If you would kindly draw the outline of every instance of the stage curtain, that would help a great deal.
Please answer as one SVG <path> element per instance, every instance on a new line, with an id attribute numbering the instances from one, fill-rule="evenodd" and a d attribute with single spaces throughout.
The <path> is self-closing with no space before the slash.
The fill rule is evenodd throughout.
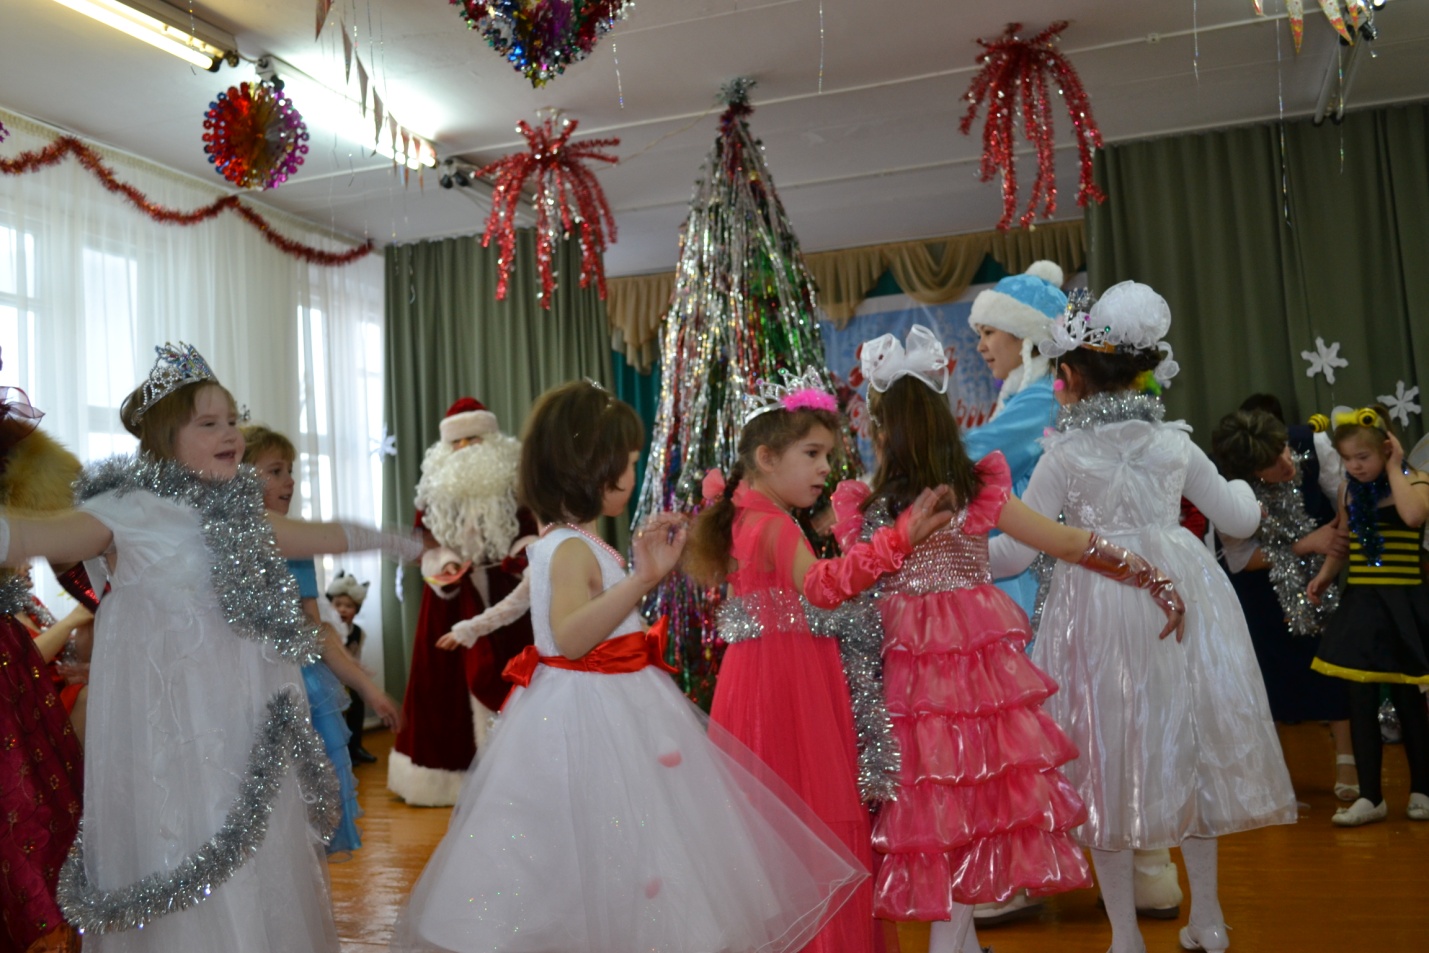
<path id="1" fill-rule="evenodd" d="M 818 290 L 820 307 L 837 327 L 844 327 L 884 274 L 891 271 L 900 288 L 917 302 L 932 305 L 954 301 L 965 293 L 988 255 L 1012 274 L 1021 273 L 1036 259 L 1055 260 L 1069 277 L 1086 267 L 1086 234 L 1081 220 L 1041 224 L 1029 229 L 968 234 L 935 239 L 866 246 L 808 254 L 805 262 Z M 658 357 L 658 335 L 674 288 L 675 272 L 614 279 L 608 281 L 612 348 L 644 373 Z"/>
<path id="2" fill-rule="evenodd" d="M 1169 414 L 1192 423 L 1204 447 L 1215 423 L 1252 391 L 1278 394 L 1292 422 L 1340 404 L 1361 406 L 1397 389 L 1429 383 L 1429 174 L 1429 106 L 1420 104 L 1347 114 L 1343 124 L 1314 127 L 1308 120 L 1285 124 L 1283 152 L 1279 124 L 1109 146 L 1097 155 L 1095 175 L 1110 199 L 1088 212 L 1091 286 L 1098 291 L 1127 278 L 1149 283 L 1167 298 L 1174 316 L 1170 340 L 1183 371 L 1166 394 Z M 1331 385 L 1322 374 L 1311 378 L 1302 351 L 1315 351 L 1317 335 L 1348 361 Z M 1407 429 L 1406 449 L 1423 433 L 1423 418 L 1413 413 Z"/>
<path id="3" fill-rule="evenodd" d="M 658 356 L 658 329 L 668 309 L 675 285 L 674 271 L 663 273 L 607 279 L 607 304 L 609 318 L 612 350 L 623 356 L 629 364 L 646 374 Z"/>
<path id="4" fill-rule="evenodd" d="M 439 438 L 439 422 L 456 397 L 473 395 L 496 415 L 503 432 L 519 437 L 530 406 L 542 392 L 563 382 L 587 377 L 604 384 L 613 381 L 607 314 L 595 288 L 580 289 L 574 280 L 562 283 L 554 292 L 549 311 L 539 305 L 533 232 L 521 230 L 506 300 L 495 301 L 498 248 L 482 248 L 479 238 L 467 237 L 389 246 L 386 250 L 385 412 L 397 445 L 397 457 L 387 460 L 384 472 L 384 519 L 394 526 L 413 524 L 415 490 L 425 449 Z M 389 606 L 384 621 L 386 631 L 404 634 L 384 643 L 387 691 L 399 696 L 405 684 L 412 639 L 424 583 L 415 565 L 403 570 L 403 603 Z M 559 245 L 553 264 L 560 276 L 579 274 L 580 246 L 575 237 Z M 623 550 L 628 542 L 628 524 L 611 521 L 601 529 Z M 395 573 L 389 564 L 383 575 Z"/>

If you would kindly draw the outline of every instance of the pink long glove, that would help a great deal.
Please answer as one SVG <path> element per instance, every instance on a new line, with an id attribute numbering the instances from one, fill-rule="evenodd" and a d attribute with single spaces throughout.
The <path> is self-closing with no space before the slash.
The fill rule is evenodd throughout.
<path id="1" fill-rule="evenodd" d="M 834 608 L 868 589 L 884 575 L 898 570 L 913 548 L 908 533 L 911 509 L 901 514 L 895 526 L 882 528 L 875 532 L 870 540 L 851 545 L 842 557 L 817 561 L 810 569 L 804 579 L 804 597 L 816 607 L 828 609 Z"/>

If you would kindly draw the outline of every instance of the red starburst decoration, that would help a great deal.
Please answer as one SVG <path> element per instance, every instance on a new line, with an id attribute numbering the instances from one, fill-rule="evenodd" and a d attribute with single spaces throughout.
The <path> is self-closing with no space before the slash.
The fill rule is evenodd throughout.
<path id="1" fill-rule="evenodd" d="M 485 248 L 495 236 L 499 241 L 499 275 L 495 299 L 504 301 L 514 260 L 517 205 L 528 180 L 534 183 L 534 204 L 536 216 L 536 249 L 541 286 L 540 301 L 548 310 L 555 283 L 551 263 L 558 240 L 579 228 L 582 253 L 580 288 L 587 288 L 594 277 L 602 301 L 607 295 L 602 255 L 608 243 L 615 243 L 616 222 L 588 161 L 616 163 L 618 158 L 602 150 L 620 145 L 618 138 L 596 139 L 573 144 L 569 141 L 579 121 L 563 118 L 559 132 L 550 116 L 534 129 L 523 120 L 516 127 L 529 144 L 529 151 L 514 153 L 478 170 L 477 176 L 494 176 L 493 205 L 482 242 Z"/>
<path id="2" fill-rule="evenodd" d="M 304 162 L 309 135 L 300 115 L 283 91 L 281 84 L 260 80 L 255 82 L 244 82 L 219 94 L 205 113 L 203 138 L 204 149 L 217 172 L 233 184 L 243 188 L 277 188 Z"/>
<path id="3" fill-rule="evenodd" d="M 970 104 L 959 130 L 968 135 L 981 103 L 987 102 L 988 114 L 983 133 L 983 153 L 979 170 L 979 180 L 988 181 L 998 172 L 1002 174 L 1004 211 L 997 228 L 1007 230 L 1016 214 L 1017 188 L 1014 160 L 1014 117 L 1020 113 L 1024 135 L 1034 145 L 1038 169 L 1028 204 L 1019 221 L 1022 226 L 1030 225 L 1041 202 L 1044 219 L 1055 215 L 1057 195 L 1054 162 L 1054 133 L 1050 90 L 1053 84 L 1065 101 L 1075 130 L 1080 162 L 1080 183 L 1076 202 L 1084 207 L 1089 201 L 1103 202 L 1105 197 L 1092 178 L 1092 154 L 1103 143 L 1085 91 L 1074 68 L 1056 48 L 1056 39 L 1069 23 L 1059 20 L 1029 40 L 1018 36 L 1022 24 L 1011 23 L 997 41 L 977 40 L 984 50 L 976 60 L 983 66 L 973 79 L 965 96 Z"/>

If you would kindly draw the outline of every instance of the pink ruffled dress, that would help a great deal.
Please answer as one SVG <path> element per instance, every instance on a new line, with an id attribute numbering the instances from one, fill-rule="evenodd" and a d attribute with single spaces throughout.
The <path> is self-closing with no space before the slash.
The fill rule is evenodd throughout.
<path id="1" fill-rule="evenodd" d="M 873 846 L 882 856 L 874 889 L 876 916 L 899 921 L 949 920 L 953 905 L 1003 901 L 1021 887 L 1042 895 L 1090 885 L 1087 860 L 1069 833 L 1086 819 L 1085 805 L 1057 767 L 1078 757 L 1078 751 L 1042 709 L 1042 702 L 1057 690 L 1056 683 L 1032 664 L 1023 650 L 1033 636 L 1025 613 L 991 581 L 986 538 L 1010 495 L 1011 479 L 1003 454 L 994 451 L 976 466 L 984 484 L 977 497 L 943 528 L 920 544 L 897 572 L 883 578 L 878 599 L 884 629 L 883 672 L 886 701 L 901 759 L 897 797 L 882 808 L 874 827 Z M 867 497 L 868 487 L 853 482 L 842 485 L 835 499 L 841 513 Z M 886 507 L 876 503 L 864 516 L 869 528 L 891 522 Z"/>

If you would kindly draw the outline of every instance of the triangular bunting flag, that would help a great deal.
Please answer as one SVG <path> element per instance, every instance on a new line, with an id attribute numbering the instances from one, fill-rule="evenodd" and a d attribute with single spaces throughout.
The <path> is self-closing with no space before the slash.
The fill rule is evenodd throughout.
<path id="1" fill-rule="evenodd" d="M 345 75 L 345 84 L 351 83 L 351 73 L 353 57 L 353 47 L 352 40 L 345 23 L 342 23 L 342 35 Z"/>
<path id="2" fill-rule="evenodd" d="M 334 0 L 317 0 L 316 15 L 316 21 L 315 40 L 321 35 L 327 17 L 334 3 Z"/>

